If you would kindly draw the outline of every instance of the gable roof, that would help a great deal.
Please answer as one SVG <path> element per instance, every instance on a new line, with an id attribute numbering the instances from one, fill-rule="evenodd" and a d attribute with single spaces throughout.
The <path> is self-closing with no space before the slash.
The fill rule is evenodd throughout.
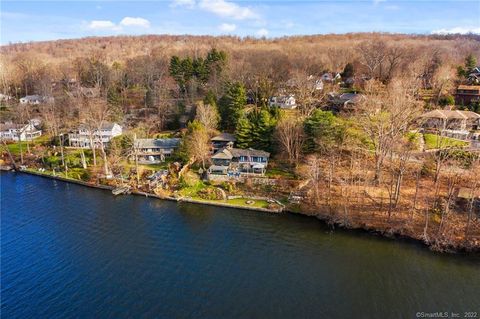
<path id="1" fill-rule="evenodd" d="M 236 140 L 235 136 L 232 134 L 223 132 L 218 135 L 212 138 L 211 137 L 211 141 L 222 141 L 231 142 L 235 142 Z"/>
<path id="2" fill-rule="evenodd" d="M 458 90 L 480 90 L 480 85 L 459 85 L 458 88 Z"/>
<path id="3" fill-rule="evenodd" d="M 108 122 L 104 122 L 106 123 L 103 123 L 100 129 L 103 130 L 111 130 L 113 129 L 115 125 L 119 125 L 116 123 Z M 79 129 L 83 129 L 88 130 L 88 127 L 84 124 L 80 124 L 79 127 Z M 97 129 L 95 126 L 95 130 Z"/>
<path id="4" fill-rule="evenodd" d="M 426 118 L 432 118 L 453 119 L 480 119 L 480 114 L 471 111 L 449 110 L 438 110 L 438 109 L 426 113 L 422 115 L 421 116 L 421 117 Z"/>
<path id="5" fill-rule="evenodd" d="M 135 142 L 135 147 L 138 148 L 175 148 L 179 146 L 181 138 L 164 138 L 162 139 L 136 139 Z"/>

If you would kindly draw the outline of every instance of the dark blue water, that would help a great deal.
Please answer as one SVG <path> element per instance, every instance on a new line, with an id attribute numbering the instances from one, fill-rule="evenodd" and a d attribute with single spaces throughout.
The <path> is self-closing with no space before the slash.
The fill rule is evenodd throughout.
<path id="1" fill-rule="evenodd" d="M 386 240 L 369 235 L 342 231 L 331 232 L 316 219 L 287 215 L 273 215 L 248 211 L 182 204 L 134 196 L 114 197 L 108 192 L 22 174 L 1 173 L 1 318 L 415 318 L 416 312 L 453 311 L 480 311 L 480 259 L 434 254 L 416 244 Z"/>

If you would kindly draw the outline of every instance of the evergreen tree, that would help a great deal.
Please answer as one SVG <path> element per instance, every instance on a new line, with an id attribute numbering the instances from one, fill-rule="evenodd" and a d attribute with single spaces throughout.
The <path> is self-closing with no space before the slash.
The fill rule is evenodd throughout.
<path id="1" fill-rule="evenodd" d="M 347 63 L 341 75 L 342 77 L 342 79 L 347 79 L 353 77 L 355 72 L 354 67 L 352 63 Z"/>
<path id="2" fill-rule="evenodd" d="M 221 127 L 224 129 L 231 130 L 235 129 L 238 121 L 247 102 L 246 90 L 242 84 L 237 82 L 238 83 L 228 84 L 225 95 L 220 99 L 218 107 L 221 117 Z"/>
<path id="3" fill-rule="evenodd" d="M 246 114 L 243 114 L 239 119 L 237 124 L 236 127 L 235 134 L 237 141 L 236 140 L 236 145 L 240 148 L 249 148 L 252 142 L 252 125 Z"/>
<path id="4" fill-rule="evenodd" d="M 477 60 L 475 56 L 471 54 L 470 54 L 466 57 L 465 62 L 465 67 L 468 72 L 472 71 L 477 65 Z"/>
<path id="5" fill-rule="evenodd" d="M 203 101 L 204 103 L 215 107 L 216 109 L 217 107 L 217 98 L 213 91 L 209 90 L 206 95 Z"/>
<path id="6" fill-rule="evenodd" d="M 342 142 L 346 129 L 342 121 L 338 118 L 330 111 L 316 110 L 312 115 L 305 120 L 304 125 L 304 129 L 306 137 L 305 146 L 305 152 L 309 153 L 329 151 L 336 145 Z"/>

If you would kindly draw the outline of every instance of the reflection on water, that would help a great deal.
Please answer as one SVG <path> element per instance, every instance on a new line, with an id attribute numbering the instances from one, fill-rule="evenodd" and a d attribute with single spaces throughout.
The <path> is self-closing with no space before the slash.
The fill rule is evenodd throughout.
<path id="1" fill-rule="evenodd" d="M 4 318 L 248 318 L 414 318 L 417 312 L 454 311 L 480 311 L 480 262 L 478 258 L 434 254 L 415 244 L 383 239 L 361 233 L 342 231 L 332 232 L 317 220 L 300 216 L 267 214 L 256 212 L 172 202 L 132 196 L 114 197 L 107 192 L 23 174 L 2 173 L 1 178 L 1 310 Z"/>

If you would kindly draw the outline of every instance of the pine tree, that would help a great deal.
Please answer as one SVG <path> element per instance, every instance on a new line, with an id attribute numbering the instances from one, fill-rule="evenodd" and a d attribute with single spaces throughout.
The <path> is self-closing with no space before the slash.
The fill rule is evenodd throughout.
<path id="1" fill-rule="evenodd" d="M 238 83 L 228 84 L 227 89 L 225 95 L 220 99 L 218 107 L 221 117 L 221 125 L 223 129 L 232 129 L 236 128 L 238 122 L 242 114 L 242 112 L 247 102 L 246 90 L 242 84 L 237 82 Z"/>
<path id="2" fill-rule="evenodd" d="M 250 121 L 246 115 L 243 115 L 238 121 L 235 132 L 236 140 L 237 138 L 236 145 L 240 148 L 246 148 L 251 147 L 252 141 L 252 129 L 253 129 L 252 125 Z"/>

